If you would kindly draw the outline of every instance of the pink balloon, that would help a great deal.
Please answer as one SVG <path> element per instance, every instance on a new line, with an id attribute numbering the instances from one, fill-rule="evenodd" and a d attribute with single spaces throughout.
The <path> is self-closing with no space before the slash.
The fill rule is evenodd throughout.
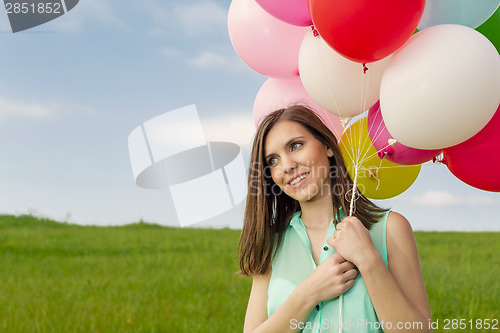
<path id="1" fill-rule="evenodd" d="M 276 79 L 270 78 L 263 84 L 258 92 L 254 102 L 253 115 L 256 128 L 263 117 L 276 110 L 297 104 L 308 106 L 311 109 L 319 116 L 334 135 L 339 139 L 343 132 L 343 128 L 339 117 L 328 112 L 316 104 L 308 95 L 299 77 L 288 79 Z"/>
<path id="2" fill-rule="evenodd" d="M 427 150 L 412 148 L 404 145 L 398 142 L 395 146 L 390 146 L 388 140 L 393 138 L 387 129 L 384 122 L 380 108 L 380 100 L 368 110 L 368 125 L 370 138 L 375 148 L 379 153 L 379 157 L 384 158 L 399 164 L 409 165 L 420 164 L 430 160 L 441 153 L 441 150 Z"/>
<path id="3" fill-rule="evenodd" d="M 230 6 L 228 16 L 228 29 L 231 42 L 235 50 L 239 56 L 249 67 L 263 75 L 276 78 L 284 78 L 298 76 L 298 57 L 300 46 L 308 28 L 294 26 L 283 22 L 270 15 L 253 0 L 233 0 Z"/>
<path id="4" fill-rule="evenodd" d="M 312 24 L 312 21 L 308 5 L 308 0 L 256 0 L 257 3 L 270 14 L 279 19 L 285 22 L 293 25 L 302 26 L 308 26 Z"/>
<path id="5" fill-rule="evenodd" d="M 458 178 L 469 185 L 487 191 L 500 192 L 500 174 L 498 168 L 500 164 L 500 104 L 496 112 L 493 117 L 485 127 L 473 137 L 462 143 L 443 150 L 444 156 L 444 162 L 452 173 Z"/>

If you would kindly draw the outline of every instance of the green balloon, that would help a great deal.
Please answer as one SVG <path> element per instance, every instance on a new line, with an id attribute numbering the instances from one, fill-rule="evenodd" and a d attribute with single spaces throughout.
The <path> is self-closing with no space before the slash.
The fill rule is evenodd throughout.
<path id="1" fill-rule="evenodd" d="M 493 44 L 496 48 L 500 54 L 500 41 L 500 6 L 488 20 L 476 29 L 478 31 L 488 38 Z"/>

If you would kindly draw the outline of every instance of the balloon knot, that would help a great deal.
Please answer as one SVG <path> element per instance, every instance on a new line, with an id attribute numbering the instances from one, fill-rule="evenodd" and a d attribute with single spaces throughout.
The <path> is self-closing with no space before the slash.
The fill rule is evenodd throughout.
<path id="1" fill-rule="evenodd" d="M 374 179 L 378 180 L 378 174 L 379 168 L 374 167 L 374 168 L 367 169 L 368 173 L 370 179 Z"/>
<path id="2" fill-rule="evenodd" d="M 314 25 L 310 25 L 310 27 L 313 33 L 314 38 L 315 37 L 319 36 L 319 34 Z"/>
<path id="3" fill-rule="evenodd" d="M 363 64 L 362 62 L 364 74 L 366 74 L 366 73 L 368 69 L 368 66 L 367 68 L 365 61 Z"/>
<path id="4" fill-rule="evenodd" d="M 444 156 L 441 154 L 442 155 L 434 156 L 432 159 L 433 163 L 442 164 L 447 165 L 447 162 Z"/>
<path id="5" fill-rule="evenodd" d="M 388 144 L 391 146 L 396 146 L 398 142 L 396 141 L 398 140 L 392 139 L 388 139 Z"/>
<path id="6" fill-rule="evenodd" d="M 394 151 L 392 147 L 386 147 L 378 151 L 378 156 L 381 160 L 382 159 L 387 155 L 393 155 L 394 153 Z"/>

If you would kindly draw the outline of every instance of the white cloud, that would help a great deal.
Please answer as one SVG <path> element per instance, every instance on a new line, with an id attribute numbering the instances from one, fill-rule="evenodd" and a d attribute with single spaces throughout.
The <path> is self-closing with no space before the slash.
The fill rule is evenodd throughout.
<path id="1" fill-rule="evenodd" d="M 18 101 L 0 97 L 0 120 L 13 117 L 38 119 L 43 118 L 48 118 L 54 115 L 54 110 L 51 106 L 38 102 Z"/>
<path id="2" fill-rule="evenodd" d="M 168 45 L 160 49 L 160 53 L 168 58 L 182 58 L 187 65 L 196 69 L 214 69 L 235 72 L 243 72 L 247 68 L 228 43 L 227 20 L 227 9 L 213 1 L 205 0 L 187 4 L 181 2 L 177 3 L 161 2 L 157 0 L 144 0 L 144 8 L 153 21 L 152 26 L 146 31 L 152 37 L 165 39 L 169 41 Z M 178 42 L 171 42 L 179 38 L 183 40 Z M 177 47 L 172 47 L 173 43 L 177 43 Z M 197 42 L 191 42 L 194 38 Z"/>
<path id="3" fill-rule="evenodd" d="M 146 10 L 156 25 L 156 26 L 149 30 L 150 35 L 161 37 L 165 36 L 172 37 L 172 30 L 176 31 L 178 35 L 192 37 L 198 37 L 213 33 L 222 33 L 227 34 L 227 10 L 215 2 L 207 0 L 189 4 L 173 2 L 174 3 L 165 2 L 161 2 L 157 0 L 144 0 L 141 4 L 142 9 Z"/>
<path id="4" fill-rule="evenodd" d="M 44 101 L 37 100 L 31 101 L 5 97 L 0 95 L 0 122 L 10 119 L 31 119 L 35 120 L 48 119 L 52 118 L 77 114 L 87 118 L 97 118 L 101 116 L 101 113 L 97 112 L 94 108 L 82 105 L 70 104 L 54 100 Z"/>
<path id="5" fill-rule="evenodd" d="M 224 68 L 227 63 L 227 59 L 221 55 L 208 51 L 204 51 L 196 57 L 188 60 L 188 64 L 198 68 Z"/>
<path id="6" fill-rule="evenodd" d="M 203 51 L 196 56 L 186 60 L 187 64 L 195 68 L 204 69 L 214 69 L 223 70 L 231 72 L 244 72 L 247 68 L 243 61 L 238 58 L 234 53 L 229 54 L 210 52 L 212 51 Z"/>
<path id="7" fill-rule="evenodd" d="M 201 121 L 208 141 L 226 141 L 236 143 L 245 151 L 250 151 L 252 141 L 256 131 L 251 112 L 235 112 L 232 114 L 225 114 L 207 119 Z"/>
<path id="8" fill-rule="evenodd" d="M 79 2 L 75 7 L 63 16 L 55 20 L 54 21 L 53 26 L 57 31 L 76 32 L 83 31 L 84 27 L 89 24 L 89 22 L 97 22 L 106 24 L 106 25 L 121 29 L 126 28 L 126 23 L 117 14 L 117 8 L 112 7 L 110 1 L 96 0 L 85 0 Z"/>
<path id="9" fill-rule="evenodd" d="M 445 191 L 431 191 L 433 190 L 425 192 L 422 196 L 416 196 L 412 197 L 412 201 L 420 205 L 438 207 L 468 206 L 485 206 L 497 204 L 497 202 L 492 198 L 487 196 L 479 195 L 457 196 L 452 193 Z"/>
<path id="10" fill-rule="evenodd" d="M 155 26 L 157 27 L 150 28 L 147 32 L 149 36 L 157 38 L 169 38 L 175 35 L 170 31 L 161 27 Z"/>
<path id="11" fill-rule="evenodd" d="M 182 49 L 170 47 L 164 47 L 160 49 L 160 53 L 167 58 L 175 58 L 182 59 L 187 65 L 196 69 L 210 69 L 223 70 L 231 72 L 244 72 L 247 68 L 243 62 L 233 53 L 230 54 L 218 53 L 210 51 L 202 51 L 197 55 L 190 57 L 186 57 Z"/>
<path id="12" fill-rule="evenodd" d="M 174 8 L 174 15 L 178 18 L 184 29 L 189 33 L 201 33 L 214 30 L 218 30 L 222 28 L 226 29 L 227 21 L 227 11 L 212 1 L 205 1 L 186 5 L 176 5 Z"/>
<path id="13" fill-rule="evenodd" d="M 169 47 L 163 47 L 160 51 L 161 53 L 167 57 L 180 57 L 182 56 L 182 52 L 180 49 Z"/>

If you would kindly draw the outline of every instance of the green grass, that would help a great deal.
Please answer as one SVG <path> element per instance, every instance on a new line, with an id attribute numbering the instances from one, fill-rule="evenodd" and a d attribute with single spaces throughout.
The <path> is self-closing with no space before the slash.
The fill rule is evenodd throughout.
<path id="1" fill-rule="evenodd" d="M 236 251 L 240 230 L 225 230 L 168 228 L 142 223 L 121 227 L 84 227 L 35 218 L 31 216 L 0 216 L 0 332 L 241 332 L 251 281 L 237 275 Z M 434 321 L 439 320 L 442 328 L 444 319 L 500 319 L 498 280 L 500 276 L 500 233 L 438 233 L 416 232 L 422 267 Z M 449 332 L 454 330 L 435 330 L 435 332 Z"/>

